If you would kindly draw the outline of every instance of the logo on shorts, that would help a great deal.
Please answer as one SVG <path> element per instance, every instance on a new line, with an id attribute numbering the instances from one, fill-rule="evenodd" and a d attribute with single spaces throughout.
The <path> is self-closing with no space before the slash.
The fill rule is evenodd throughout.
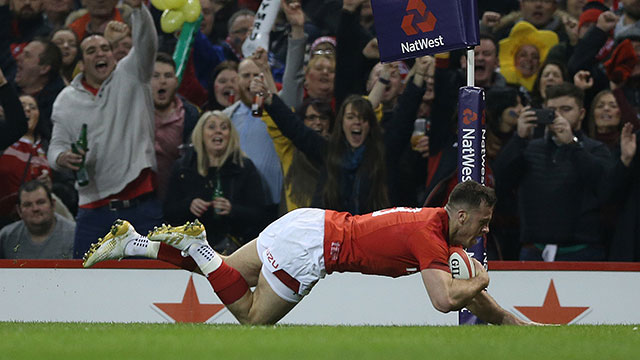
<path id="1" fill-rule="evenodd" d="M 427 11 L 427 5 L 421 0 L 409 0 L 406 9 L 407 13 L 403 18 L 401 27 L 405 34 L 409 36 L 418 34 L 418 30 L 423 33 L 429 32 L 433 30 L 437 20 L 431 11 Z M 416 22 L 414 27 L 414 18 L 417 18 L 418 22 Z"/>
<path id="2" fill-rule="evenodd" d="M 277 264 L 275 259 L 268 249 L 264 251 L 265 252 L 267 260 L 272 266 L 274 269 L 278 269 L 279 265 Z"/>

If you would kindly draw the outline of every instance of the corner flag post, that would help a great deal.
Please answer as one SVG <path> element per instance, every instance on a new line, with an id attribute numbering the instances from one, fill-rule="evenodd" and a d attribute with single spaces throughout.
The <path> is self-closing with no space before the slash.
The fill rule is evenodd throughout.
<path id="1" fill-rule="evenodd" d="M 485 157 L 486 153 L 485 142 L 485 95 L 483 89 L 474 86 L 474 49 L 470 46 L 467 50 L 467 86 L 460 88 L 459 93 L 458 118 L 458 182 L 473 180 L 485 186 Z M 486 267 L 486 250 L 484 237 L 480 237 L 475 245 L 467 250 Z M 459 324 L 481 324 L 480 320 L 467 310 L 463 309 L 459 313 Z"/>
<path id="2" fill-rule="evenodd" d="M 458 181 L 472 179 L 484 185 L 484 161 L 485 152 L 484 143 L 484 91 L 480 88 L 474 87 L 474 52 L 473 47 L 479 44 L 479 18 L 476 0 L 371 0 L 381 62 L 385 63 L 398 60 L 415 58 L 460 49 L 467 49 L 467 86 L 459 89 L 458 150 Z M 482 241 L 470 250 L 477 259 L 486 264 L 484 244 Z M 478 321 L 471 313 L 462 311 L 459 317 L 459 324 L 474 324 Z"/>

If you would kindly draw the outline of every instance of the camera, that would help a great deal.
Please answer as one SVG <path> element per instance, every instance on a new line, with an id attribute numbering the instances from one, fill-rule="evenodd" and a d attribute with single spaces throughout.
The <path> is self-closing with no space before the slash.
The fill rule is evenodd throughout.
<path id="1" fill-rule="evenodd" d="M 533 109 L 535 113 L 537 118 L 534 122 L 535 124 L 546 125 L 552 124 L 555 118 L 555 114 L 554 110 L 542 108 L 543 109 Z"/>

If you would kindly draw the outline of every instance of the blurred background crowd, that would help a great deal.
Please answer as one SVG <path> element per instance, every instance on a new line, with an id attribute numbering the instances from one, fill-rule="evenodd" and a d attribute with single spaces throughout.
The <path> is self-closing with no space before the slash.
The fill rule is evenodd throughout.
<path id="1" fill-rule="evenodd" d="M 178 225 L 198 218 L 205 226 L 211 247 L 227 255 L 255 237 L 269 222 L 298 207 L 317 207 L 361 214 L 393 206 L 443 206 L 457 179 L 457 93 L 466 80 L 466 51 L 458 51 L 381 64 L 370 0 L 283 0 L 266 48 L 244 57 L 241 45 L 252 32 L 260 0 L 199 0 L 202 18 L 180 80 L 173 54 L 180 34 L 161 32 L 161 10 L 143 0 L 0 0 L 0 258 L 81 258 L 91 244 L 106 233 L 116 218 L 127 218 L 142 234 L 163 223 Z M 474 48 L 475 84 L 486 92 L 486 147 L 487 185 L 495 188 L 499 198 L 486 242 L 490 260 L 640 261 L 640 176 L 636 132 L 640 127 L 640 0 L 479 0 L 480 44 Z"/>

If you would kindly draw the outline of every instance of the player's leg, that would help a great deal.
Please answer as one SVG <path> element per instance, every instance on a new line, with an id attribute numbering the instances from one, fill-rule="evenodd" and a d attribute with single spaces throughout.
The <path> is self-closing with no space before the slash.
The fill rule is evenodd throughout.
<path id="1" fill-rule="evenodd" d="M 145 236 L 138 233 L 133 226 L 128 221 L 118 219 L 114 223 L 108 233 L 93 244 L 84 256 L 83 261 L 83 266 L 88 268 L 99 262 L 107 260 L 119 260 L 126 257 L 143 257 L 161 260 L 175 265 L 189 271 L 195 271 L 199 269 L 191 257 L 186 257 L 182 256 L 181 252 L 173 247 L 156 241 L 151 241 Z"/>
<path id="2" fill-rule="evenodd" d="M 226 306 L 241 324 L 261 324 L 263 325 L 276 323 L 297 305 L 297 302 L 290 302 L 283 299 L 277 294 L 274 291 L 266 280 L 261 271 L 254 292 L 248 292 L 241 298 L 234 303 Z"/>
<path id="3" fill-rule="evenodd" d="M 152 258 L 156 258 L 159 250 L 160 244 L 156 242 L 151 242 L 145 237 L 136 232 L 135 228 L 128 221 L 118 219 L 113 224 L 109 232 L 95 243 L 91 245 L 89 250 L 83 256 L 83 267 L 90 267 L 99 262 L 106 260 L 119 260 L 125 257 L 138 256 Z"/>
<path id="4" fill-rule="evenodd" d="M 252 287 L 257 286 L 260 270 L 262 263 L 259 258 L 256 246 L 257 242 L 257 238 L 250 242 L 242 246 L 242 247 L 226 257 L 222 256 L 223 260 L 230 266 L 238 271 L 243 277 L 249 286 Z"/>
<path id="5" fill-rule="evenodd" d="M 252 241 L 228 257 L 224 259 L 211 248 L 208 243 L 194 241 L 188 236 L 180 235 L 180 232 L 169 229 L 164 235 L 151 233 L 148 237 L 164 242 L 169 242 L 183 252 L 188 253 L 198 266 L 211 285 L 213 289 L 222 302 L 241 324 L 272 324 L 284 316 L 295 304 L 282 299 L 271 289 L 269 284 L 261 276 L 262 263 L 256 249 L 256 241 Z M 249 286 L 256 286 L 255 292 L 250 291 Z"/>

